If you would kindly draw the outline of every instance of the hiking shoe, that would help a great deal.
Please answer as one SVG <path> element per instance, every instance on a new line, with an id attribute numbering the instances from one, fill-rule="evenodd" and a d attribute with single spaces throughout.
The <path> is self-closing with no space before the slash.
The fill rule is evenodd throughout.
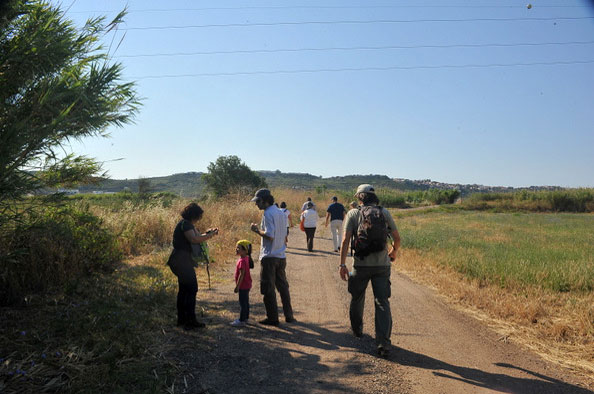
<path id="1" fill-rule="evenodd" d="M 187 323 L 186 326 L 189 326 L 193 328 L 204 328 L 206 327 L 205 323 L 201 322 L 197 320 L 194 320 Z"/>
<path id="2" fill-rule="evenodd" d="M 279 326 L 279 321 L 277 320 L 270 320 L 267 318 L 265 319 L 260 321 L 259 323 L 263 325 L 275 326 Z"/>
<path id="3" fill-rule="evenodd" d="M 236 327 L 241 327 L 245 326 L 245 322 L 238 319 L 237 319 L 230 323 L 231 326 Z"/>
<path id="4" fill-rule="evenodd" d="M 389 349 L 384 346 L 381 345 L 377 347 L 377 352 L 379 357 L 386 358 L 389 356 Z"/>
<path id="5" fill-rule="evenodd" d="M 288 317 L 290 318 L 285 318 L 285 321 L 288 323 L 293 323 L 298 321 L 293 317 Z"/>

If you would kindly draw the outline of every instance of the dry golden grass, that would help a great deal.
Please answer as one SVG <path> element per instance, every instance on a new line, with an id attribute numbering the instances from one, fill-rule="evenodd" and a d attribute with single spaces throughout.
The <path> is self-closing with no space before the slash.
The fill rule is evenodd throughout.
<path id="1" fill-rule="evenodd" d="M 131 203 L 125 203 L 123 207 L 114 211 L 111 207 L 99 206 L 92 206 L 91 210 L 104 221 L 105 225 L 117 235 L 120 248 L 127 255 L 132 256 L 149 253 L 165 248 L 170 248 L 174 227 L 181 218 L 180 212 L 191 200 L 177 200 L 169 207 L 164 207 L 158 204 L 140 206 L 136 206 Z M 209 241 L 209 250 L 214 262 L 223 261 L 235 261 L 235 243 L 241 239 L 247 239 L 253 242 L 260 243 L 259 237 L 250 231 L 250 223 L 260 223 L 262 213 L 250 200 L 252 196 L 240 195 L 235 194 L 216 200 L 199 201 L 198 203 L 204 210 L 204 216 L 198 223 L 196 227 L 200 232 L 212 227 L 218 227 L 220 231 L 218 236 Z M 277 203 L 286 202 L 288 208 L 292 213 L 292 221 L 294 225 L 298 223 L 301 206 L 308 196 L 312 197 L 325 212 L 325 202 L 331 197 L 319 196 L 309 191 L 297 190 L 273 189 L 272 193 Z"/>
<path id="2" fill-rule="evenodd" d="M 594 293 L 574 294 L 562 293 L 533 288 L 503 288 L 480 281 L 466 279 L 449 267 L 439 264 L 439 253 L 421 254 L 416 250 L 405 249 L 401 251 L 395 267 L 421 282 L 431 286 L 460 308 L 486 323 L 502 335 L 502 340 L 510 339 L 531 349 L 546 359 L 559 363 L 591 378 L 594 373 L 594 309 Z"/>

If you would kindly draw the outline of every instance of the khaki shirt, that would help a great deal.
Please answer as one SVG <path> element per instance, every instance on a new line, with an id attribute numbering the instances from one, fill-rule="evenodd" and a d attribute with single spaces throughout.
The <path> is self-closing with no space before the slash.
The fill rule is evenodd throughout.
<path id="1" fill-rule="evenodd" d="M 386 242 L 386 247 L 383 251 L 372 253 L 361 260 L 357 257 L 353 256 L 355 267 L 376 266 L 390 266 L 391 262 L 388 253 L 389 242 Z M 360 209 L 351 209 L 346 215 L 343 226 L 343 232 L 350 231 L 352 235 L 356 235 L 358 229 L 360 213 Z M 388 234 L 397 229 L 395 222 L 388 210 L 382 207 L 382 211 L 388 226 Z"/>

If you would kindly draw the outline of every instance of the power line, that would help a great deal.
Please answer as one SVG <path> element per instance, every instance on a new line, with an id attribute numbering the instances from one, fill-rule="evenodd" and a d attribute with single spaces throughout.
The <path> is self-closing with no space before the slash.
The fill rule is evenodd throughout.
<path id="1" fill-rule="evenodd" d="M 263 10 L 307 9 L 392 9 L 415 8 L 423 9 L 424 8 L 448 8 L 461 9 L 465 8 L 472 9 L 487 9 L 502 8 L 506 9 L 521 8 L 525 8 L 525 5 L 435 5 L 378 5 L 356 6 L 335 6 L 313 5 L 296 5 L 294 6 L 250 6 L 228 7 L 203 7 L 193 8 L 153 9 L 129 9 L 128 13 L 151 12 L 177 12 L 200 11 L 226 11 Z M 572 5 L 538 5 L 534 8 L 587 8 L 586 6 Z M 119 12 L 118 10 L 97 10 L 93 11 L 72 11 L 68 13 L 96 13 Z"/>
<path id="2" fill-rule="evenodd" d="M 186 56 L 203 55 L 238 54 L 272 53 L 293 52 L 320 51 L 348 51 L 371 50 L 400 49 L 418 49 L 441 48 L 472 48 L 495 47 L 539 46 L 560 45 L 577 45 L 594 44 L 594 41 L 570 41 L 566 42 L 523 43 L 512 43 L 464 44 L 428 45 L 401 45 L 379 46 L 341 47 L 305 48 L 291 48 L 269 49 L 240 50 L 218 51 L 184 52 L 161 53 L 145 54 L 120 55 L 115 57 L 122 58 L 151 57 Z"/>
<path id="3" fill-rule="evenodd" d="M 326 21 L 308 21 L 249 23 L 214 24 L 198 25 L 179 25 L 132 27 L 123 27 L 118 30 L 154 30 L 177 29 L 202 28 L 233 27 L 259 27 L 282 26 L 313 25 L 327 25 L 350 24 L 388 24 L 411 23 L 436 23 L 440 22 L 444 23 L 459 22 L 489 22 L 512 21 L 556 21 L 563 20 L 570 21 L 594 19 L 594 17 L 544 17 L 540 18 L 480 18 L 458 19 L 425 19 L 395 20 L 387 19 L 365 20 L 348 20 Z"/>
<path id="4" fill-rule="evenodd" d="M 537 66 L 572 65 L 579 64 L 593 64 L 594 60 L 587 60 L 583 61 L 564 61 L 542 62 L 518 63 L 506 63 L 454 65 L 416 66 L 398 66 L 376 67 L 350 68 L 305 69 L 299 70 L 282 70 L 260 71 L 231 72 L 227 73 L 207 73 L 185 74 L 154 75 L 135 77 L 130 77 L 130 79 L 138 80 L 149 79 L 175 78 L 198 77 L 238 76 L 247 75 L 262 75 L 285 74 L 315 73 L 324 72 L 370 71 L 410 70 L 437 69 L 485 68 L 500 67 Z"/>

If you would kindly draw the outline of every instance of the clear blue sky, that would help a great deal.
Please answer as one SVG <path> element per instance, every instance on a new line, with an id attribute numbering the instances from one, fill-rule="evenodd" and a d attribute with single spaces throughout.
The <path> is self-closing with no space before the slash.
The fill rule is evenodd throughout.
<path id="1" fill-rule="evenodd" d="M 102 160 L 114 179 L 160 176 L 189 171 L 203 171 L 221 155 L 238 155 L 251 169 L 309 173 L 326 177 L 354 174 L 383 174 L 391 177 L 506 186 L 556 185 L 573 187 L 594 186 L 594 3 L 583 0 L 534 1 L 528 10 L 527 1 L 514 0 L 432 1 L 297 0 L 277 1 L 104 1 L 76 0 L 66 15 L 81 24 L 89 16 L 105 15 L 112 17 L 127 4 L 130 12 L 116 36 L 112 51 L 126 33 L 113 58 L 125 65 L 125 80 L 138 80 L 138 91 L 145 103 L 134 125 L 111 129 L 110 139 L 89 139 L 72 145 L 73 151 Z"/>

